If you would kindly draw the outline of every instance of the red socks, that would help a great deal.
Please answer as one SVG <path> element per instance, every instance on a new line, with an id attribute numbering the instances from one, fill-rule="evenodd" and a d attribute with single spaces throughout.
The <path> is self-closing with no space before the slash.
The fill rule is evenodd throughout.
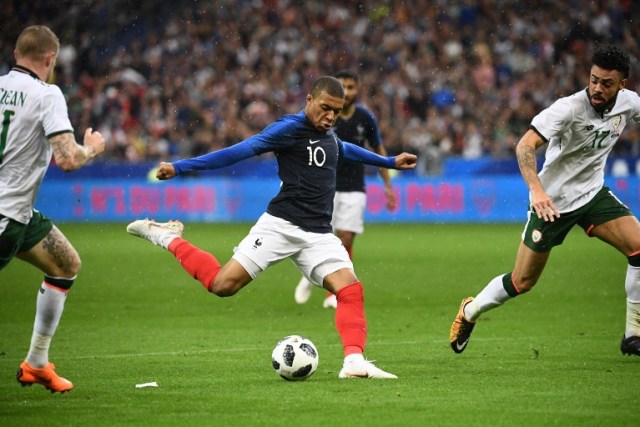
<path id="1" fill-rule="evenodd" d="M 335 325 L 343 344 L 344 355 L 355 354 L 363 354 L 367 337 L 367 324 L 364 311 L 364 294 L 362 284 L 358 281 L 341 289 L 336 295 L 338 302 L 335 317 Z M 221 267 L 219 262 L 213 255 L 200 249 L 186 240 L 176 237 L 169 245 L 168 250 L 173 253 L 185 271 L 201 283 L 209 291 L 212 284 Z"/>
<path id="2" fill-rule="evenodd" d="M 217 259 L 211 254 L 200 249 L 186 240 L 178 237 L 173 240 L 169 245 L 168 250 L 175 255 L 183 268 L 193 277 L 200 282 L 210 293 L 212 284 L 221 267 Z"/>
<path id="3" fill-rule="evenodd" d="M 363 353 L 365 347 L 367 336 L 367 325 L 364 310 L 364 297 L 362 284 L 358 281 L 341 289 L 336 295 L 338 303 L 336 308 L 335 321 L 336 328 L 343 344 L 344 355 Z"/>

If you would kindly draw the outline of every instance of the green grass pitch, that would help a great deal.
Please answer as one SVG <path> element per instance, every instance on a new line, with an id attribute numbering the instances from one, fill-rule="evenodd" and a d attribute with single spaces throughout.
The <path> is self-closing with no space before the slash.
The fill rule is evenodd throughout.
<path id="1" fill-rule="evenodd" d="M 299 274 L 289 260 L 272 267 L 233 298 L 221 299 L 209 294 L 180 268 L 171 254 L 126 234 L 123 224 L 59 224 L 83 257 L 83 269 L 67 300 L 65 312 L 49 353 L 60 374 L 75 382 L 72 393 L 52 395 L 41 387 L 21 388 L 14 375 L 28 348 L 34 315 L 36 294 L 42 274 L 16 259 L 0 275 L 0 425 L 95 426 L 131 425 L 222 426 L 485 426 L 636 426 L 639 403 L 640 358 L 622 356 L 619 347 L 625 320 L 625 259 L 615 250 L 574 230 L 554 253 L 536 289 L 481 317 L 465 353 L 456 356 L 449 348 L 448 331 L 462 297 L 476 294 L 491 278 L 512 268 L 521 225 L 369 225 L 355 243 L 355 269 L 364 285 L 369 332 L 367 357 L 399 377 L 398 381 L 338 380 L 342 357 L 332 311 L 321 308 L 323 292 L 316 290 L 307 305 L 297 305 L 292 298 Z M 271 368 L 270 353 L 278 339 L 295 332 L 313 340 L 320 353 L 319 369 L 308 381 L 292 383 L 280 379 Z M 185 237 L 226 261 L 250 224 L 186 224 Z M 136 384 L 156 381 L 160 387 L 137 389 Z"/>

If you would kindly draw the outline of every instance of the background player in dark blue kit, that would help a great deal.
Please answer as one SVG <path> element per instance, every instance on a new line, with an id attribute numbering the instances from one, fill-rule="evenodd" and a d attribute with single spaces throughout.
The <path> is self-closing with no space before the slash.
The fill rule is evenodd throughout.
<path id="1" fill-rule="evenodd" d="M 339 162 L 337 171 L 332 222 L 332 228 L 353 260 L 353 243 L 356 235 L 362 233 L 364 229 L 364 216 L 366 208 L 365 170 L 364 164 L 349 162 Z M 357 75 L 347 70 L 342 70 L 334 75 L 342 84 L 345 94 L 344 106 L 335 123 L 333 130 L 340 139 L 350 142 L 364 148 L 368 148 L 383 156 L 387 155 L 385 148 L 382 143 L 377 120 L 369 110 L 362 105 L 356 103 L 359 89 Z M 311 295 L 313 284 L 303 276 L 297 285 L 294 296 L 297 303 L 302 304 L 307 302 Z M 396 200 L 386 168 L 379 168 L 379 172 L 384 182 L 388 209 L 393 210 L 396 206 Z M 333 293 L 327 292 L 322 306 L 326 308 L 336 308 L 337 298 Z"/>
<path id="2" fill-rule="evenodd" d="M 165 180 L 190 171 L 219 168 L 270 151 L 275 153 L 282 183 L 279 193 L 271 200 L 266 211 L 238 246 L 232 258 L 222 267 L 214 256 L 181 238 L 184 226 L 177 220 L 159 224 L 151 220 L 136 220 L 126 228 L 129 233 L 144 238 L 174 254 L 184 269 L 210 292 L 222 297 L 234 295 L 269 266 L 289 257 L 307 278 L 337 295 L 336 328 L 343 344 L 344 362 L 339 378 L 398 378 L 376 367 L 363 356 L 367 335 L 362 283 L 356 277 L 349 255 L 340 241 L 332 232 L 331 221 L 338 160 L 349 160 L 387 168 L 408 169 L 416 167 L 416 155 L 403 153 L 395 157 L 384 157 L 341 140 L 330 131 L 344 104 L 344 91 L 339 80 L 326 76 L 315 81 L 311 91 L 307 96 L 304 110 L 294 115 L 285 115 L 259 133 L 233 146 L 195 158 L 160 164 L 156 177 Z"/>

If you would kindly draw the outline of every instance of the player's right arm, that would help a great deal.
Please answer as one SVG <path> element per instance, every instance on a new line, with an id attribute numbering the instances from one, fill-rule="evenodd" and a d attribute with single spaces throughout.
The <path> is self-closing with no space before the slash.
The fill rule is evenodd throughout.
<path id="1" fill-rule="evenodd" d="M 52 147 L 54 157 L 57 165 L 65 171 L 69 171 L 77 169 L 83 166 L 90 160 L 100 154 L 104 151 L 105 141 L 100 133 L 89 128 L 85 131 L 84 140 L 84 145 L 80 145 L 76 141 L 72 132 L 66 132 L 52 136 L 49 140 Z"/>
<path id="2" fill-rule="evenodd" d="M 231 146 L 193 158 L 183 159 L 170 163 L 161 162 L 155 176 L 160 180 L 165 180 L 173 178 L 178 175 L 194 171 L 218 169 L 278 148 L 278 144 L 287 144 L 296 140 L 283 136 L 290 134 L 289 129 L 300 125 L 305 118 L 300 112 L 297 120 L 290 118 L 282 118 L 268 126 L 261 132 Z"/>
<path id="3" fill-rule="evenodd" d="M 551 198 L 544 189 L 538 175 L 536 155 L 536 150 L 545 143 L 541 136 L 532 129 L 529 129 L 520 140 L 516 147 L 516 155 L 521 174 L 531 193 L 531 204 L 538 218 L 553 222 L 560 215 Z"/>
<path id="4" fill-rule="evenodd" d="M 255 143 L 256 135 L 243 141 L 231 146 L 193 158 L 184 159 L 171 163 L 161 162 L 155 176 L 160 180 L 164 180 L 173 178 L 177 175 L 187 173 L 192 171 L 216 169 L 231 165 L 245 159 L 252 157 L 256 155 Z"/>

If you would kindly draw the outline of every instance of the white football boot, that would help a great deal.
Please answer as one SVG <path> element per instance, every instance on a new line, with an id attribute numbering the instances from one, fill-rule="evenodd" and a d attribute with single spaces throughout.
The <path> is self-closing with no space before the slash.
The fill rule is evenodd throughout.
<path id="1" fill-rule="evenodd" d="M 332 294 L 327 296 L 326 296 L 324 300 L 323 301 L 323 308 L 337 308 L 337 299 L 336 295 Z"/>
<path id="2" fill-rule="evenodd" d="M 312 292 L 313 284 L 307 279 L 303 276 L 300 280 L 297 286 L 296 285 L 294 296 L 296 303 L 301 304 L 305 304 L 310 299 Z"/>
<path id="3" fill-rule="evenodd" d="M 398 379 L 396 375 L 386 372 L 376 367 L 372 362 L 363 359 L 357 360 L 346 360 L 346 358 L 338 377 L 342 379 L 347 378 L 383 379 Z"/>
<path id="4" fill-rule="evenodd" d="M 171 221 L 164 223 L 155 222 L 154 220 L 145 219 L 143 220 L 137 220 L 131 223 L 127 227 L 127 232 L 135 236 L 143 238 L 154 244 L 167 249 L 172 240 L 183 235 L 184 225 L 179 221 Z"/>

